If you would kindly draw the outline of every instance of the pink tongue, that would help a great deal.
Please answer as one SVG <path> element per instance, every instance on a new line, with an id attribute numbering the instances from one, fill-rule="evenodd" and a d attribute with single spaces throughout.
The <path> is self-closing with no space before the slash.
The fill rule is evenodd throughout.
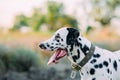
<path id="1" fill-rule="evenodd" d="M 48 62 L 47 65 L 50 65 L 52 63 L 58 63 L 58 59 L 59 59 L 65 56 L 66 55 L 66 51 L 64 50 L 58 49 L 51 57 Z"/>

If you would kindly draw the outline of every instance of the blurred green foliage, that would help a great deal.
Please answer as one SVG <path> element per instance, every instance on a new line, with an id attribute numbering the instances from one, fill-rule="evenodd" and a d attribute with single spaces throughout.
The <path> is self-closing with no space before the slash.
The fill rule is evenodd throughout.
<path id="1" fill-rule="evenodd" d="M 26 15 L 21 14 L 21 15 L 16 16 L 14 24 L 13 30 L 17 30 L 21 28 L 21 26 L 28 26 L 28 17 L 24 16 Z"/>
<path id="2" fill-rule="evenodd" d="M 20 47 L 16 48 L 14 52 L 11 54 L 10 58 L 9 62 L 10 61 L 9 67 L 11 70 L 20 71 L 27 71 L 32 67 L 34 67 L 39 68 L 40 66 L 40 61 L 39 56 L 36 52 L 29 49 L 27 48 Z"/>
<path id="3" fill-rule="evenodd" d="M 11 70 L 19 72 L 28 71 L 30 71 L 28 70 L 32 67 L 36 68 L 40 68 L 42 63 L 40 61 L 40 56 L 37 52 L 33 51 L 30 49 L 23 47 L 9 48 L 8 47 L 4 45 L 0 45 L 0 73 L 4 73 L 6 71 Z"/>
<path id="4" fill-rule="evenodd" d="M 48 8 L 47 12 L 48 11 L 47 15 L 48 14 L 46 18 L 46 22 L 48 25 L 50 30 L 55 30 L 59 28 L 64 26 L 68 26 L 77 28 L 77 20 L 74 18 L 65 14 L 63 10 L 64 10 L 64 8 L 63 4 L 59 4 L 55 2 L 51 2 L 51 1 L 47 3 L 48 7 L 47 10 Z"/>
<path id="5" fill-rule="evenodd" d="M 86 30 L 86 34 L 89 34 L 94 28 L 92 26 L 88 26 Z"/>
<path id="6" fill-rule="evenodd" d="M 120 0 L 92 0 L 90 1 L 92 4 L 92 9 L 90 13 L 90 14 L 96 21 L 100 22 L 103 26 L 103 27 L 107 27 L 105 25 L 111 24 L 110 23 L 111 19 L 116 18 L 114 17 L 118 17 L 115 12 L 116 10 L 120 5 Z"/>
<path id="7" fill-rule="evenodd" d="M 7 63 L 9 59 L 10 49 L 6 46 L 2 44 L 0 46 L 0 74 L 6 73 L 4 72 L 7 70 L 8 64 L 9 63 Z"/>
<path id="8" fill-rule="evenodd" d="M 28 27 L 32 28 L 32 30 L 37 31 L 38 31 L 42 28 L 40 27 L 47 27 L 47 30 L 54 31 L 61 27 L 66 26 L 77 28 L 78 28 L 78 24 L 77 20 L 74 16 L 74 15 L 72 16 L 65 14 L 64 9 L 65 11 L 64 5 L 61 3 L 59 3 L 55 1 L 50 1 L 48 0 L 45 5 L 47 6 L 44 8 L 34 8 L 33 10 L 33 14 L 31 16 L 27 16 L 23 14 L 17 15 L 14 22 L 14 26 L 13 26 L 12 30 L 19 30 L 20 28 L 25 26 Z M 88 17 L 88 18 L 96 21 L 100 23 L 101 25 L 102 23 L 102 27 L 108 27 L 108 26 L 111 22 L 112 19 L 117 17 L 118 18 L 120 17 L 118 16 L 117 16 L 115 12 L 120 5 L 120 0 L 91 0 L 87 2 L 85 1 L 84 0 L 84 4 L 81 5 L 86 7 L 87 7 L 88 3 L 91 4 L 91 9 L 90 11 L 86 11 L 89 9 L 86 8 L 85 10 L 86 14 Z M 88 33 L 94 29 L 90 29 L 89 25 L 86 31 L 86 33 Z M 42 25 L 46 24 L 45 25 L 45 26 Z M 91 25 L 90 25 L 91 27 L 93 26 Z"/>
<path id="9" fill-rule="evenodd" d="M 42 12 L 42 9 L 40 8 L 34 8 L 32 16 L 28 17 L 22 14 L 21 15 L 17 15 L 15 19 L 14 25 L 12 30 L 18 30 L 22 27 L 24 26 L 28 26 L 30 27 L 35 31 L 39 31 L 40 27 L 44 24 L 46 24 L 48 29 L 50 30 L 54 30 L 53 31 L 59 28 L 64 26 L 68 26 L 77 28 L 78 27 L 77 20 L 72 16 L 66 15 L 64 12 L 64 5 L 62 3 L 58 3 L 53 1 L 48 1 L 47 4 L 47 9 L 46 13 Z"/>

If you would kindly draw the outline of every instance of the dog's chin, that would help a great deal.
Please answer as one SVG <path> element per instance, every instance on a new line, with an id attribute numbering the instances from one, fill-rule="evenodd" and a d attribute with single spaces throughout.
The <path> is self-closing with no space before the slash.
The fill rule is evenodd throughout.
<path id="1" fill-rule="evenodd" d="M 53 55 L 52 55 L 47 64 L 48 65 L 52 64 L 53 63 L 57 64 L 61 58 L 63 58 L 67 53 L 65 49 L 64 49 L 58 48 L 60 49 L 57 49 Z"/>

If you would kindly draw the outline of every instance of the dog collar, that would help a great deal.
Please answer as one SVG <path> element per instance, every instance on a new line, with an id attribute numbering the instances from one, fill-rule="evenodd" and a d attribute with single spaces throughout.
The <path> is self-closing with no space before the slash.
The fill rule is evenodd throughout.
<path id="1" fill-rule="evenodd" d="M 91 47 L 88 54 L 84 57 L 86 58 L 83 58 L 81 62 L 77 63 L 73 62 L 72 64 L 72 68 L 75 70 L 77 70 L 77 71 L 82 69 L 82 68 L 90 59 L 94 53 L 95 49 L 95 47 L 92 43 L 91 46 Z"/>

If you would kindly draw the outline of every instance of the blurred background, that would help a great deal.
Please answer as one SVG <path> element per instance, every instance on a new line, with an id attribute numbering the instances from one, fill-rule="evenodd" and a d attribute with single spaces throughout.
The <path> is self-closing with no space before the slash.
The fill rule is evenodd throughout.
<path id="1" fill-rule="evenodd" d="M 40 42 L 46 40 L 52 36 L 56 30 L 64 26 L 67 26 L 79 29 L 84 36 L 98 46 L 112 51 L 120 50 L 120 0 L 0 0 L 0 80 L 54 80 L 70 80 L 70 74 L 71 70 L 70 63 L 66 58 L 63 58 L 57 65 L 53 64 L 50 66 L 46 65 L 48 60 L 52 54 L 54 52 L 45 51 L 40 49 L 38 46 Z M 80 79 L 79 73 L 76 78 L 76 80 Z"/>

